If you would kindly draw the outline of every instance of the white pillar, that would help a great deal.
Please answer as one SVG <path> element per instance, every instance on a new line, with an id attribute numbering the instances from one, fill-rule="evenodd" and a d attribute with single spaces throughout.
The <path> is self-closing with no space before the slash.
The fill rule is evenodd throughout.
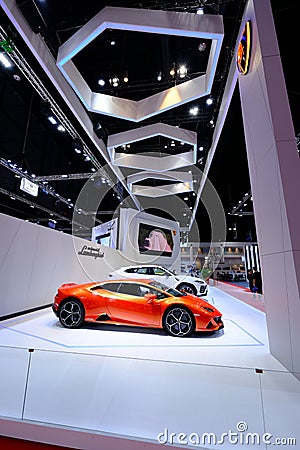
<path id="1" fill-rule="evenodd" d="M 299 295 L 300 273 L 300 235 L 299 231 L 300 215 L 299 203 L 300 185 L 300 164 L 282 67 L 273 19 L 269 0 L 249 0 L 244 19 L 252 21 L 253 37 L 250 73 L 246 75 L 239 75 L 239 83 L 251 184 L 263 280 L 270 348 L 271 353 L 291 371 L 300 373 L 300 300 Z"/>

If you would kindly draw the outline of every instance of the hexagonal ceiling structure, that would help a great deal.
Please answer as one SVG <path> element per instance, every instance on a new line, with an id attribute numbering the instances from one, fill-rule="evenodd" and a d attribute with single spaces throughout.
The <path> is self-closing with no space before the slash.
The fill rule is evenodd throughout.
<path id="1" fill-rule="evenodd" d="M 129 8 L 105 7 L 59 48 L 57 60 L 57 65 L 84 105 L 89 111 L 137 122 L 161 113 L 210 93 L 216 69 L 224 34 L 222 17 L 215 15 L 202 15 L 169 11 L 146 10 Z M 106 29 L 113 29 L 170 35 L 210 39 L 211 43 L 206 73 L 156 94 L 137 101 L 112 96 L 92 91 L 72 60 L 72 58 L 82 50 Z"/>

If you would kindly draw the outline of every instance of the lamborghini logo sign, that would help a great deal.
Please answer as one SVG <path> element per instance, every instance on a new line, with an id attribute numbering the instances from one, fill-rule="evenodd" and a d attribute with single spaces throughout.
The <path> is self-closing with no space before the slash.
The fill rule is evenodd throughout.
<path id="1" fill-rule="evenodd" d="M 249 69 L 250 62 L 251 48 L 251 23 L 249 20 L 245 25 L 240 42 L 238 47 L 237 56 L 237 63 L 238 71 L 242 74 L 244 75 L 248 73 Z"/>

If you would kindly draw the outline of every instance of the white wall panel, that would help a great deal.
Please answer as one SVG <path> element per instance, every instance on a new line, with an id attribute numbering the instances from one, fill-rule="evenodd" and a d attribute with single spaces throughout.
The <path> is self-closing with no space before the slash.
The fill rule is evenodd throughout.
<path id="1" fill-rule="evenodd" d="M 1 347 L 0 350 L 0 416 L 4 416 L 21 419 L 22 413 L 24 398 L 27 372 L 30 354 L 28 350 L 9 347 Z"/>
<path id="2" fill-rule="evenodd" d="M 167 362 L 150 361 L 87 355 L 35 351 L 32 358 L 24 419 L 99 431 L 140 438 L 156 439 L 159 433 L 166 428 L 171 432 L 200 433 L 213 432 L 220 437 L 221 433 L 231 430 L 235 433 L 237 423 L 242 420 L 246 422 L 250 430 L 263 434 L 263 424 L 261 395 L 258 375 L 252 370 L 233 368 L 190 365 L 177 365 Z M 225 441 L 221 448 L 231 449 L 232 445 Z M 245 398 L 247 398 L 247 408 L 245 408 Z M 51 371 L 46 370 L 51 365 Z"/>

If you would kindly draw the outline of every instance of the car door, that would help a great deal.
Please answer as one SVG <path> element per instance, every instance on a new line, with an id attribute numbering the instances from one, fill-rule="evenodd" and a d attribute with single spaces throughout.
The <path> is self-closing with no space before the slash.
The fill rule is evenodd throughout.
<path id="1" fill-rule="evenodd" d="M 153 293 L 157 292 L 155 289 L 151 288 L 144 284 L 123 281 L 125 282 L 121 283 L 117 295 L 114 295 L 109 298 L 107 304 L 111 319 L 115 321 L 119 321 L 123 323 L 132 323 L 147 326 L 158 326 L 160 322 L 160 312 L 161 310 L 159 301 L 149 301 L 149 299 L 144 297 L 146 293 Z"/>
<path id="2" fill-rule="evenodd" d="M 86 302 L 87 306 L 88 316 L 96 320 L 100 315 L 105 314 L 109 315 L 108 306 L 108 299 L 114 297 L 118 297 L 118 292 L 120 283 L 116 282 L 108 283 L 103 283 L 90 289 L 90 294 L 88 299 L 88 303 Z"/>

